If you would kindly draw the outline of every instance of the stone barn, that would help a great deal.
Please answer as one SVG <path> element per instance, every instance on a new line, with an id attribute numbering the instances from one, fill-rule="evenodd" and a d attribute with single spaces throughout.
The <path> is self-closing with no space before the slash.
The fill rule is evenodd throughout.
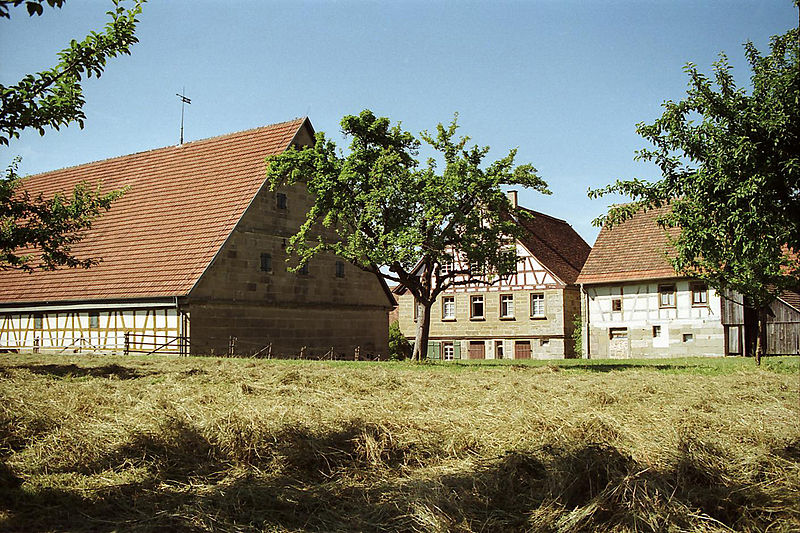
<path id="1" fill-rule="evenodd" d="M 265 183 L 265 156 L 314 143 L 314 128 L 306 118 L 25 177 L 22 187 L 34 195 L 70 191 L 80 180 L 106 191 L 126 188 L 128 192 L 103 214 L 73 250 L 80 257 L 101 258 L 100 264 L 89 269 L 63 269 L 30 273 L 8 270 L 0 273 L 0 351 L 97 351 L 123 353 L 254 354 L 352 355 L 357 349 L 363 356 L 387 354 L 387 315 L 395 300 L 382 280 L 333 256 L 315 258 L 300 273 L 287 272 L 287 243 L 304 219 L 311 200 L 302 185 L 271 191 Z"/>

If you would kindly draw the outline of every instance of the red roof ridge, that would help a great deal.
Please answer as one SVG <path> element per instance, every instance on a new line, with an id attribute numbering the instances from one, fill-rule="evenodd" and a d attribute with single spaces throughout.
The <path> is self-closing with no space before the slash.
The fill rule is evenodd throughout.
<path id="1" fill-rule="evenodd" d="M 566 220 L 557 218 L 550 215 L 527 208 L 523 206 L 517 206 L 518 208 L 531 213 L 537 216 L 541 216 L 552 220 L 561 223 L 565 224 L 571 227 L 571 225 Z"/>
<path id="2" fill-rule="evenodd" d="M 196 140 L 185 142 L 182 144 L 171 145 L 143 150 L 138 152 L 109 157 L 50 170 L 39 173 L 27 175 L 23 179 L 34 176 L 45 176 L 49 174 L 93 165 L 152 153 L 174 149 L 183 149 L 190 145 L 200 145 L 207 142 L 219 140 L 225 138 L 237 136 L 275 128 L 296 122 L 298 122 L 300 126 L 308 117 L 299 117 L 293 119 L 239 131 L 232 132 Z M 296 135 L 296 130 L 292 135 Z M 287 142 L 291 142 L 291 138 Z"/>

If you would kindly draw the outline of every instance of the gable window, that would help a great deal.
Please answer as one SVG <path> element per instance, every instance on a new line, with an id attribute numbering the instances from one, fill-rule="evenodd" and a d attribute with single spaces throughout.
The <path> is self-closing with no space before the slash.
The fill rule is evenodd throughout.
<path id="1" fill-rule="evenodd" d="M 530 296 L 530 313 L 532 318 L 545 318 L 545 295 L 542 293 L 532 293 Z"/>
<path id="2" fill-rule="evenodd" d="M 659 294 L 659 308 L 676 308 L 675 297 L 675 287 L 674 283 L 669 285 L 660 285 L 658 290 Z"/>
<path id="3" fill-rule="evenodd" d="M 500 318 L 514 318 L 514 302 L 512 294 L 501 294 L 500 297 Z"/>
<path id="4" fill-rule="evenodd" d="M 484 297 L 481 295 L 477 295 L 475 296 L 471 296 L 470 301 L 470 306 L 471 312 L 470 319 L 484 319 Z"/>
<path id="5" fill-rule="evenodd" d="M 615 298 L 613 299 L 612 300 L 612 312 L 621 312 L 622 310 L 622 299 L 620 298 Z"/>
<path id="6" fill-rule="evenodd" d="M 450 258 L 449 259 L 445 259 L 441 265 L 440 266 L 440 274 L 443 276 L 447 275 L 451 273 L 453 269 L 453 260 L 454 259 Z"/>
<path id="7" fill-rule="evenodd" d="M 455 311 L 455 297 L 451 296 L 447 296 L 442 298 L 442 320 L 455 320 L 456 316 Z"/>
<path id="8" fill-rule="evenodd" d="M 345 266 L 343 261 L 336 261 L 335 266 L 335 276 L 338 278 L 344 278 L 345 276 Z"/>
<path id="9" fill-rule="evenodd" d="M 272 272 L 272 267 L 271 254 L 267 253 L 262 253 L 260 256 L 260 267 L 261 271 L 268 272 Z"/>
<path id="10" fill-rule="evenodd" d="M 89 315 L 89 327 L 93 329 L 99 329 L 99 313 L 95 312 L 90 312 Z"/>
<path id="11" fill-rule="evenodd" d="M 703 283 L 692 283 L 691 286 L 692 301 L 692 305 L 698 307 L 704 307 L 708 305 L 708 289 L 707 284 Z"/>
<path id="12" fill-rule="evenodd" d="M 287 197 L 285 193 L 277 193 L 276 196 L 276 204 L 278 209 L 282 209 L 283 210 L 287 209 Z"/>

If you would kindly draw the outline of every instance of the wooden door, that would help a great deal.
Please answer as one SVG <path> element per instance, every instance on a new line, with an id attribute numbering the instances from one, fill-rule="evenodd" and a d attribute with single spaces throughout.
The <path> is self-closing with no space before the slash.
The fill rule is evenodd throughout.
<path id="1" fill-rule="evenodd" d="M 530 341 L 515 341 L 515 353 L 514 355 L 515 359 L 531 359 L 531 348 Z"/>
<path id="2" fill-rule="evenodd" d="M 471 341 L 469 344 L 469 359 L 485 359 L 485 343 L 481 341 Z"/>

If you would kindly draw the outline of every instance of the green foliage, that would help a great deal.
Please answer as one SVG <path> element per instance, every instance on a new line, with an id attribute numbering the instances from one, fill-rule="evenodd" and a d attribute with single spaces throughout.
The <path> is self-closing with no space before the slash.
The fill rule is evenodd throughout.
<path id="1" fill-rule="evenodd" d="M 549 194 L 546 184 L 529 164 L 514 166 L 516 151 L 484 167 L 483 162 L 489 147 L 468 146 L 469 137 L 456 138 L 457 116 L 448 126 L 438 125 L 434 135 L 424 131 L 419 137 L 444 160 L 441 171 L 433 157 L 422 163 L 416 158 L 422 142 L 384 117 L 377 117 L 367 109 L 356 116 L 346 116 L 341 120 L 342 132 L 352 139 L 349 152 L 343 156 L 323 133 L 317 133 L 315 147 L 303 150 L 290 150 L 269 158 L 267 177 L 273 188 L 304 180 L 315 201 L 299 231 L 291 240 L 290 249 L 299 254 L 301 265 L 318 253 L 329 252 L 344 258 L 360 268 L 404 285 L 425 309 L 429 309 L 440 293 L 452 286 L 473 283 L 490 283 L 515 270 L 517 260 L 514 248 L 501 246 L 521 233 L 501 185 L 521 185 Z M 424 312 L 422 340 L 418 337 L 416 346 L 425 346 L 429 316 Z M 453 264 L 457 255 L 456 268 L 448 271 L 441 266 Z M 481 265 L 479 273 L 462 265 Z"/>
<path id="2" fill-rule="evenodd" d="M 573 327 L 572 338 L 574 342 L 575 358 L 582 358 L 583 354 L 582 339 L 582 318 L 580 313 L 576 313 L 573 318 L 572 323 Z"/>
<path id="3" fill-rule="evenodd" d="M 393 321 L 389 326 L 389 358 L 392 360 L 403 360 L 410 357 L 412 349 L 411 345 L 402 333 L 400 329 L 398 321 Z"/>
<path id="4" fill-rule="evenodd" d="M 16 84 L 8 87 L 0 84 L 0 144 L 8 145 L 9 139 L 19 137 L 19 132 L 27 128 L 34 128 L 43 136 L 46 127 L 59 128 L 76 122 L 83 128 L 85 117 L 83 111 L 84 99 L 80 83 L 83 77 L 100 77 L 109 58 L 122 54 L 130 54 L 130 46 L 139 41 L 134 34 L 137 21 L 136 17 L 141 11 L 142 1 L 137 1 L 132 9 L 126 9 L 120 5 L 120 0 L 114 0 L 114 9 L 107 12 L 111 19 L 102 33 L 93 32 L 80 42 L 72 40 L 67 48 L 58 53 L 60 60 L 55 67 L 36 74 L 28 74 Z M 28 12 L 41 14 L 41 3 L 27 2 Z M 4 5 L 3 13 L 8 17 L 8 7 Z M 60 7 L 62 2 L 47 2 Z"/>
<path id="5" fill-rule="evenodd" d="M 42 72 L 27 75 L 14 86 L 0 85 L 0 145 L 8 145 L 10 140 L 19 137 L 21 131 L 32 127 L 43 136 L 47 127 L 58 129 L 75 122 L 83 128 L 85 117 L 83 110 L 84 100 L 80 83 L 84 77 L 100 77 L 109 58 L 122 54 L 130 54 L 130 46 L 138 41 L 134 33 L 143 0 L 137 0 L 130 10 L 123 7 L 120 0 L 113 0 L 114 9 L 107 13 L 111 19 L 101 33 L 93 32 L 80 42 L 74 40 L 60 53 L 58 65 Z M 77 185 L 70 195 L 58 194 L 51 198 L 33 197 L 24 191 L 17 170 L 18 158 L 0 179 L 0 270 L 14 268 L 29 270 L 36 268 L 51 269 L 61 266 L 87 268 L 98 262 L 96 258 L 78 258 L 71 254 L 71 245 L 80 241 L 96 217 L 125 191 L 114 191 L 104 194 L 82 183 Z M 51 7 L 61 7 L 64 0 L 35 0 L 25 2 L 29 15 L 42 15 L 44 2 Z M 0 2 L 0 18 L 10 18 L 10 7 L 22 5 L 22 0 Z"/>
<path id="6" fill-rule="evenodd" d="M 100 190 L 91 190 L 84 182 L 75 187 L 70 198 L 58 192 L 51 198 L 45 198 L 41 195 L 34 197 L 20 188 L 21 180 L 16 174 L 17 159 L 0 179 L 0 269 L 14 269 L 33 270 L 32 262 L 37 259 L 39 268 L 49 271 L 60 266 L 88 268 L 98 263 L 98 258 L 77 258 L 71 254 L 71 246 L 81 240 L 86 230 L 90 229 L 94 219 L 103 211 L 109 209 L 112 202 L 122 195 L 125 191 L 113 191 L 107 194 L 101 194 Z"/>
<path id="7" fill-rule="evenodd" d="M 660 217 L 659 224 L 681 230 L 672 241 L 677 254 L 672 261 L 676 271 L 705 280 L 716 289 L 732 289 L 745 295 L 757 307 L 763 306 L 783 289 L 797 287 L 800 262 L 796 253 L 800 248 L 800 86 L 798 30 L 794 29 L 785 34 L 771 38 L 770 54 L 762 56 L 752 43 L 745 44 L 745 53 L 752 69 L 752 92 L 737 87 L 724 54 L 715 64 L 713 80 L 701 73 L 690 62 L 685 69 L 690 78 L 687 97 L 679 102 L 665 101 L 663 115 L 652 124 L 639 124 L 637 131 L 656 147 L 638 151 L 637 159 L 655 162 L 661 170 L 663 178 L 653 183 L 637 179 L 617 182 L 603 189 L 590 191 L 591 198 L 613 192 L 630 196 L 634 202 L 613 208 L 594 222 L 611 226 L 628 218 L 638 210 L 670 205 L 672 211 Z"/>

